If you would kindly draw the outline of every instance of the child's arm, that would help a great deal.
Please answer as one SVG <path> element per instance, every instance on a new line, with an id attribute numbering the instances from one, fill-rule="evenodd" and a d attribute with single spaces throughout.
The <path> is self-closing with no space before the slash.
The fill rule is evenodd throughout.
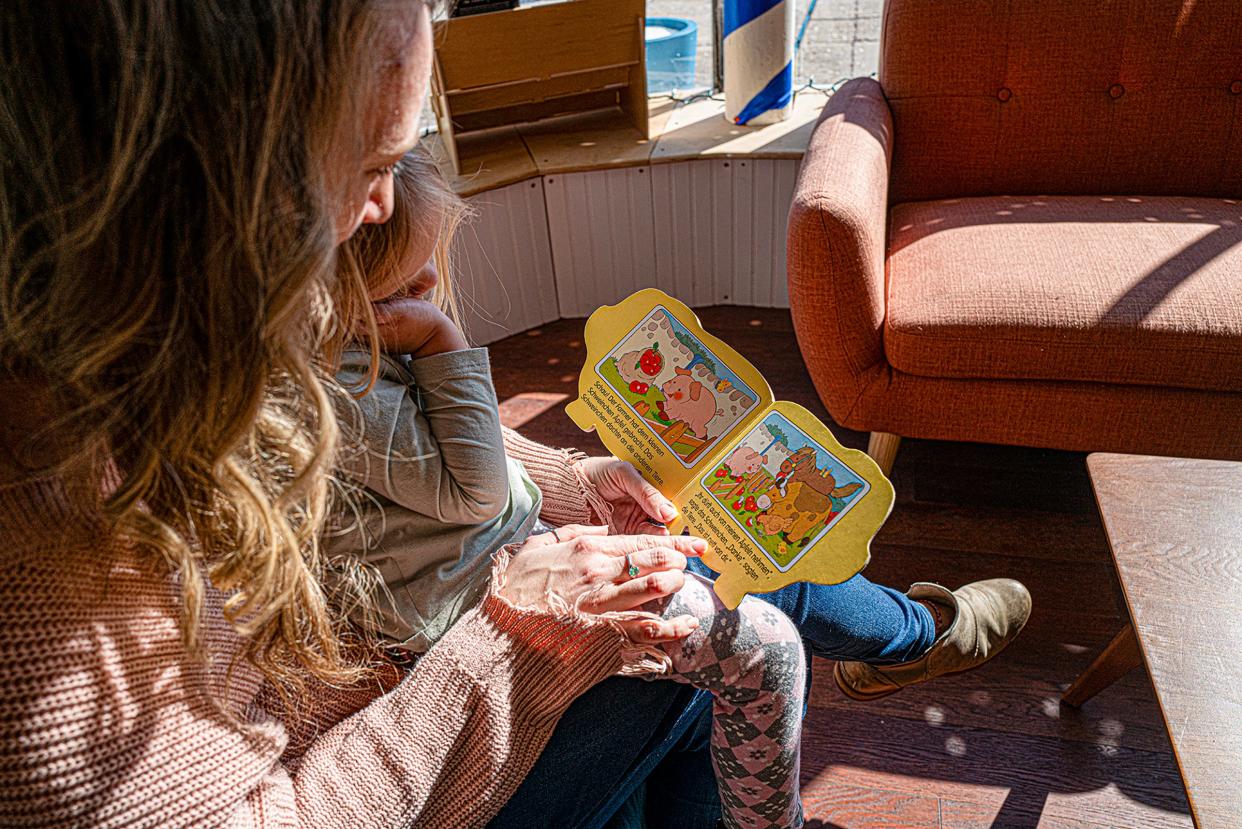
<path id="1" fill-rule="evenodd" d="M 504 508 L 509 495 L 504 445 L 486 349 L 446 350 L 414 359 L 407 368 L 391 357 L 382 357 L 380 376 L 371 391 L 357 402 L 362 414 L 362 457 L 346 462 L 347 469 L 367 487 L 409 509 L 447 523 L 472 524 L 492 519 Z M 393 346 L 385 336 L 385 347 Z"/>

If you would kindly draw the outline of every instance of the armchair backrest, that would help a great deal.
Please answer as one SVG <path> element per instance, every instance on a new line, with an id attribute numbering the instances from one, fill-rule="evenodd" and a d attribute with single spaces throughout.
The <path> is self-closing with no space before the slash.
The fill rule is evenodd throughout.
<path id="1" fill-rule="evenodd" d="M 1242 197 L 1242 1 L 1225 0 L 887 0 L 883 18 L 879 80 L 892 109 L 894 136 L 890 199 L 904 201 L 975 195 L 1130 194 Z"/>

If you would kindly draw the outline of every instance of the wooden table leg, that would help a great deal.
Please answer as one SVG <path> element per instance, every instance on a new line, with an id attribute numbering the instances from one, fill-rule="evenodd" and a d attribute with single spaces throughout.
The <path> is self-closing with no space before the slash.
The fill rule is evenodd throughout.
<path id="1" fill-rule="evenodd" d="M 1093 662 L 1073 683 L 1062 695 L 1062 702 L 1078 708 L 1098 693 L 1108 687 L 1142 662 L 1141 650 L 1132 625 L 1128 623 L 1113 639 Z"/>

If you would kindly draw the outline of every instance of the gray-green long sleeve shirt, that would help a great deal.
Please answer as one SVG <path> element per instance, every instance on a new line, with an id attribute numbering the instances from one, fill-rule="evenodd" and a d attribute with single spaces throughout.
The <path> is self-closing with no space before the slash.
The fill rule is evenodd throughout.
<path id="1" fill-rule="evenodd" d="M 360 557 L 380 572 L 389 595 L 380 597 L 380 631 L 393 642 L 418 653 L 427 650 L 464 613 L 484 597 L 490 572 L 490 554 L 501 546 L 526 538 L 538 518 L 541 495 L 518 461 L 506 457 L 487 349 L 475 348 L 411 360 L 381 354 L 379 377 L 370 392 L 357 401 L 359 414 L 344 413 L 347 422 L 360 421 L 361 445 L 343 457 L 344 472 L 368 491 L 357 500 L 359 516 L 343 515 L 325 541 L 330 555 Z M 339 377 L 348 386 L 358 386 L 368 374 L 369 354 L 348 350 Z"/>

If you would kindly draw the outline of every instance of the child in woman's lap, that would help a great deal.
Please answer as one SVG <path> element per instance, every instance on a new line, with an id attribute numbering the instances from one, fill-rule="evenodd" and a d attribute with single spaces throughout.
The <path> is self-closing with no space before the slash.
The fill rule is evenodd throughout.
<path id="1" fill-rule="evenodd" d="M 802 811 L 797 796 L 800 738 L 807 666 L 799 633 L 789 618 L 771 605 L 747 596 L 735 612 L 724 609 L 707 579 L 689 573 L 684 588 L 669 598 L 664 613 L 668 618 L 689 614 L 700 621 L 700 628 L 681 641 L 662 646 L 672 659 L 674 680 L 713 692 L 711 755 L 725 812 L 746 825 L 795 825 Z"/>
<path id="2" fill-rule="evenodd" d="M 507 457 L 485 349 L 470 349 L 451 317 L 424 297 L 450 295 L 430 264 L 433 252 L 449 235 L 462 207 L 427 158 L 411 153 L 394 175 L 395 211 L 387 225 L 366 227 L 349 244 L 347 254 L 362 269 L 375 307 L 385 353 L 374 364 L 369 353 L 347 352 L 341 376 L 347 386 L 365 385 L 376 373 L 371 391 L 358 400 L 362 449 L 346 462 L 346 470 L 370 495 L 328 544 L 332 552 L 366 561 L 378 570 L 388 588 L 380 598 L 379 631 L 392 643 L 415 653 L 425 651 L 486 592 L 491 552 L 544 529 L 538 522 L 542 495 L 518 462 Z M 760 600 L 748 599 L 734 612 L 723 609 L 706 579 L 688 573 L 683 590 L 651 609 L 670 619 L 690 615 L 700 624 L 688 637 L 659 645 L 671 662 L 670 678 L 714 693 L 712 755 L 727 826 L 799 826 L 798 764 L 806 665 L 799 632 L 781 612 Z"/>

